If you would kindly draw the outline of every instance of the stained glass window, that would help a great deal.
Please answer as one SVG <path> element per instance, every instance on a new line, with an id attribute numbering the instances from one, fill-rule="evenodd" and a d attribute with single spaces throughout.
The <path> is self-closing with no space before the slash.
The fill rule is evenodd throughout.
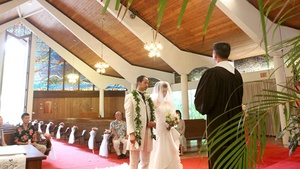
<path id="1" fill-rule="evenodd" d="M 90 82 L 87 78 L 82 75 L 61 57 L 58 53 L 53 50 L 47 45 L 39 38 L 37 39 L 36 48 L 35 73 L 34 78 L 34 90 L 39 91 L 46 91 L 44 90 L 55 91 L 65 90 L 72 91 L 76 90 L 85 91 L 99 91 L 99 89 Z M 74 73 L 80 76 L 76 83 L 70 83 L 67 77 L 70 73 Z"/>
<path id="2" fill-rule="evenodd" d="M 34 90 L 38 90 L 40 91 L 47 90 L 48 84 L 48 74 L 49 52 L 49 48 L 44 42 L 39 39 L 38 38 L 36 45 L 36 59 L 35 64 L 34 83 Z"/>
<path id="3" fill-rule="evenodd" d="M 64 59 L 58 55 L 55 51 L 51 50 L 50 59 L 50 66 L 49 83 L 49 89 L 47 90 L 63 90 L 63 77 Z"/>
<path id="4" fill-rule="evenodd" d="M 27 36 L 31 34 L 31 30 L 25 26 L 25 25 L 20 22 L 16 24 L 7 29 L 8 32 L 11 33 L 17 37 L 21 39 L 25 36 Z"/>
<path id="5" fill-rule="evenodd" d="M 121 91 L 127 91 L 127 90 L 124 86 L 117 84 L 113 84 L 108 86 L 107 86 L 105 90 L 109 90 L 114 91 L 118 90 Z"/>
<path id="6" fill-rule="evenodd" d="M 70 83 L 68 78 L 66 77 L 71 73 L 73 73 L 78 74 L 78 73 L 69 63 L 65 62 L 65 76 L 64 81 L 65 87 L 64 85 L 64 90 L 73 91 L 78 90 L 78 82 L 74 83 Z"/>
<path id="7" fill-rule="evenodd" d="M 255 56 L 257 57 L 246 58 L 234 61 L 234 65 L 237 70 L 241 73 L 246 73 L 260 71 L 264 70 L 268 70 L 274 68 L 274 63 L 272 59 L 268 60 L 265 56 Z"/>
<path id="8" fill-rule="evenodd" d="M 159 81 L 161 81 L 159 79 L 151 77 L 148 78 L 149 82 L 148 87 L 154 87 L 155 84 Z"/>
<path id="9" fill-rule="evenodd" d="M 78 90 L 85 91 L 93 91 L 93 83 L 90 82 L 87 78 L 82 75 L 80 75 L 80 89 Z"/>
<path id="10" fill-rule="evenodd" d="M 204 73 L 208 68 L 209 67 L 198 67 L 200 68 L 196 68 L 191 71 L 188 75 L 188 81 L 196 81 L 200 80 L 200 79 Z"/>

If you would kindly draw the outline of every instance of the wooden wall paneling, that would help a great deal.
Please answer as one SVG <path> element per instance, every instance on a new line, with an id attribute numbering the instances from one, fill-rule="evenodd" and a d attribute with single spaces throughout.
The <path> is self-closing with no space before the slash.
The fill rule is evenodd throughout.
<path id="1" fill-rule="evenodd" d="M 57 108 L 56 112 L 57 112 L 54 117 L 56 118 L 54 119 L 66 118 L 65 113 L 65 99 L 63 98 L 56 98 L 57 102 L 56 106 Z"/>
<path id="2" fill-rule="evenodd" d="M 104 91 L 104 118 L 110 118 L 114 119 L 115 117 L 114 115 L 116 111 L 118 111 L 125 112 L 124 107 L 125 91 Z"/>
<path id="3" fill-rule="evenodd" d="M 98 112 L 98 117 L 100 117 L 100 116 L 99 112 L 100 114 L 99 109 L 99 99 L 100 101 L 99 97 L 93 97 L 92 100 L 92 107 L 91 108 L 93 112 Z"/>
<path id="4" fill-rule="evenodd" d="M 34 108 L 33 112 L 35 112 L 32 116 L 33 121 L 35 119 L 41 119 L 42 115 L 43 117 L 44 109 L 44 105 L 45 99 L 43 98 L 38 98 L 34 99 L 33 109 Z"/>
<path id="5" fill-rule="evenodd" d="M 53 98 L 48 95 L 44 92 L 36 92 L 33 103 L 33 112 L 35 112 L 33 115 L 33 119 L 51 119 L 76 118 L 99 118 L 99 96 L 97 97 L 92 93 L 88 93 L 88 96 L 76 93 L 80 97 L 73 97 L 75 96 L 74 92 L 70 97 L 65 97 L 67 93 L 62 93 L 57 95 L 58 97 Z M 115 118 L 114 115 L 115 112 L 118 111 L 124 112 L 124 103 L 125 91 L 105 91 L 104 102 L 105 118 Z M 54 93 L 49 95 L 54 96 Z M 47 111 L 44 111 L 46 107 Z"/>
<path id="6" fill-rule="evenodd" d="M 98 112 L 94 112 L 93 109 L 93 98 L 91 97 L 87 98 L 79 98 L 77 105 L 78 105 L 79 113 L 79 118 L 97 118 L 98 116 Z"/>
<path id="7" fill-rule="evenodd" d="M 73 118 L 76 117 L 73 109 L 73 100 L 76 98 L 65 98 L 65 105 L 64 116 L 69 118 Z"/>

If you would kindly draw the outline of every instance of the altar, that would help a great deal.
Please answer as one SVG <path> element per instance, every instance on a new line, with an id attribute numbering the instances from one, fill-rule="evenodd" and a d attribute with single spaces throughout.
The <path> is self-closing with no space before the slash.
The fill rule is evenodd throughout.
<path id="1" fill-rule="evenodd" d="M 0 166 L 2 166 L 1 163 L 1 159 L 4 163 L 6 158 L 9 160 L 14 159 L 19 160 L 20 165 L 21 165 L 22 157 L 23 159 L 25 155 L 26 163 L 26 169 L 41 169 L 42 167 L 42 160 L 46 159 L 47 157 L 47 156 L 43 154 L 34 147 L 35 146 L 29 145 L 13 145 L 9 146 L 1 146 L 0 149 Z"/>

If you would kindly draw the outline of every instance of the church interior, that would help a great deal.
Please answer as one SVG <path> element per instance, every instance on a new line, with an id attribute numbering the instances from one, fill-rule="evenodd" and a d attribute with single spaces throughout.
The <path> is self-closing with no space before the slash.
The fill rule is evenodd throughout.
<path id="1" fill-rule="evenodd" d="M 297 108 L 300 88 L 298 65 L 299 56 L 298 49 L 300 22 L 299 10 L 300 0 L 269 1 L 261 0 L 184 0 L 180 1 L 152 0 L 120 0 L 86 0 L 82 1 L 54 0 L 0 0 L 0 115 L 3 119 L 3 123 L 0 127 L 3 131 L 7 145 L 13 145 L 13 134 L 16 124 L 20 123 L 22 113 L 26 112 L 30 114 L 31 121 L 37 120 L 36 126 L 44 133 L 48 133 L 56 146 L 68 141 L 73 127 L 78 126 L 74 133 L 75 140 L 74 147 L 89 149 L 90 132 L 97 130 L 98 134 L 93 138 L 93 148 L 89 153 L 98 154 L 106 131 L 111 121 L 115 119 L 115 112 L 121 111 L 125 120 L 124 97 L 136 88 L 136 78 L 142 74 L 149 78 L 149 87 L 147 92 L 151 93 L 155 82 L 166 81 L 171 85 L 175 107 L 182 112 L 182 117 L 186 125 L 185 135 L 188 147 L 181 157 L 185 168 L 195 168 L 189 166 L 185 159 L 200 158 L 202 153 L 198 153 L 205 141 L 206 116 L 202 115 L 195 109 L 194 102 L 195 91 L 203 73 L 208 69 L 216 65 L 212 57 L 213 44 L 217 42 L 227 42 L 232 46 L 229 59 L 242 76 L 244 89 L 243 102 L 251 113 L 251 103 L 259 104 L 256 96 L 267 90 L 285 92 L 290 99 L 286 105 Z M 282 107 L 271 108 L 267 113 L 276 115 L 268 115 L 264 120 L 265 129 L 263 135 L 267 137 L 267 141 L 289 151 L 289 134 L 275 140 L 276 136 L 289 124 L 286 116 L 279 115 L 286 113 Z M 25 168 L 51 168 L 48 155 L 40 157 L 39 162 L 31 161 Z M 110 139 L 107 149 L 114 163 L 116 156 Z M 298 110 L 292 111 L 291 116 L 298 116 Z M 45 145 L 51 147 L 46 137 Z M 60 139 L 55 138 L 60 130 Z M 292 165 L 300 167 L 299 162 Z M 128 159 L 121 161 L 128 164 Z M 264 17 L 260 17 L 263 10 Z"/>

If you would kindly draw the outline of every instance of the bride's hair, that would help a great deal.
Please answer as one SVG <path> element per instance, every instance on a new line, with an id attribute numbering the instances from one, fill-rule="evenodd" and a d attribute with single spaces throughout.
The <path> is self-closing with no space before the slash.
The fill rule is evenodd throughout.
<path id="1" fill-rule="evenodd" d="M 162 101 L 166 101 L 173 105 L 172 92 L 171 88 L 168 82 L 162 81 L 160 81 L 156 83 L 153 89 L 152 95 L 151 96 L 153 99 L 155 103 L 159 105 Z M 164 88 L 168 90 L 167 91 L 166 96 L 163 95 L 163 90 Z"/>

